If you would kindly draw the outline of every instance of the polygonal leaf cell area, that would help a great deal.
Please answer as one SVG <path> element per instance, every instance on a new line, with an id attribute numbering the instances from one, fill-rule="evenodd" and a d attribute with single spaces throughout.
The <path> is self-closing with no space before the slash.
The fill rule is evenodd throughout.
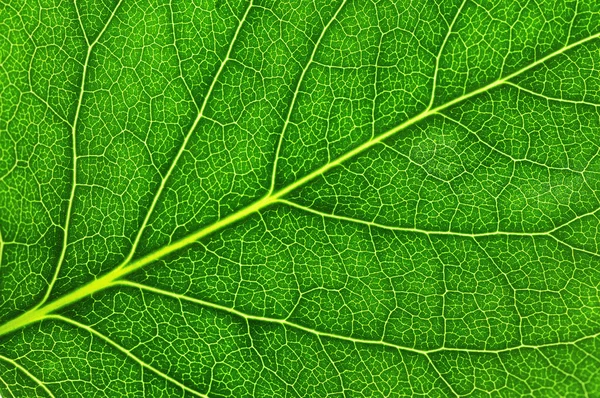
<path id="1" fill-rule="evenodd" d="M 28 397 L 600 397 L 600 1 L 591 0 L 0 0 L 0 397 Z"/>

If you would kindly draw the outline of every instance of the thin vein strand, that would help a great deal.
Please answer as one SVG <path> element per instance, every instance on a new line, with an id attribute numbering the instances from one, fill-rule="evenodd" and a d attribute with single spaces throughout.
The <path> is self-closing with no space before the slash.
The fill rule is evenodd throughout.
<path id="1" fill-rule="evenodd" d="M 253 315 L 228 307 L 192 297 L 139 283 L 125 280 L 122 280 L 113 282 L 112 286 L 121 286 L 130 287 L 187 302 L 229 313 L 242 319 L 267 323 L 278 324 L 293 329 L 304 331 L 313 335 L 341 340 L 357 344 L 374 345 L 379 345 L 388 347 L 403 351 L 426 355 L 442 352 L 490 353 L 502 353 L 525 349 L 539 350 L 545 348 L 569 345 L 574 346 L 584 341 L 594 339 L 600 336 L 600 332 L 589 335 L 583 336 L 571 341 L 561 341 L 537 345 L 527 344 L 520 344 L 504 348 L 492 349 L 494 348 L 487 349 L 448 347 L 441 347 L 429 349 L 419 349 L 386 341 L 384 338 L 376 339 L 355 338 L 335 333 L 326 332 L 304 326 L 300 324 L 283 319 Z"/>
<path id="2" fill-rule="evenodd" d="M 271 195 L 275 188 L 277 170 L 283 139 L 291 118 L 292 113 L 295 107 L 295 104 L 299 95 L 299 91 L 308 70 L 313 62 L 318 49 L 326 33 L 333 22 L 337 19 L 338 15 L 347 2 L 347 0 L 343 0 L 340 4 L 333 16 L 323 29 L 312 50 L 309 60 L 303 69 L 299 78 L 295 89 L 293 93 L 292 100 L 287 113 L 282 130 L 279 136 L 274 160 L 273 169 L 271 175 L 271 183 L 269 191 Z"/>
<path id="3" fill-rule="evenodd" d="M 194 121 L 186 134 L 182 143 L 166 174 L 162 179 L 153 198 L 152 202 L 139 229 L 128 255 L 119 267 L 124 267 L 130 262 L 134 255 L 143 233 L 150 219 L 166 185 L 179 161 L 187 147 L 193 133 L 202 119 L 209 99 L 211 97 L 217 82 L 230 58 L 240 32 L 243 25 L 253 5 L 252 0 L 245 11 L 230 42 L 226 55 L 223 59 L 215 75 Z"/>
<path id="4" fill-rule="evenodd" d="M 171 377 L 143 361 L 127 349 L 108 337 L 91 327 L 67 317 L 59 315 L 48 315 L 45 319 L 52 319 L 70 324 L 78 328 L 86 331 L 107 343 L 133 360 L 141 366 L 149 370 L 184 390 L 194 395 L 201 397 L 208 398 L 208 396 L 189 387 L 177 380 Z"/>
<path id="5" fill-rule="evenodd" d="M 496 231 L 473 233 L 468 233 L 455 231 L 429 230 L 407 227 L 402 227 L 382 224 L 350 217 L 342 216 L 317 210 L 311 208 L 286 199 L 280 199 L 276 202 L 310 213 L 326 218 L 336 219 L 383 229 L 404 232 L 410 232 L 428 235 L 445 235 L 466 237 L 473 238 L 491 236 L 523 236 L 527 237 L 540 236 L 547 236 L 578 219 L 597 213 L 600 209 L 599 208 L 587 213 L 577 216 L 565 223 L 546 231 L 518 232 L 520 231 Z"/>
<path id="6" fill-rule="evenodd" d="M 14 360 L 5 356 L 0 355 L 0 360 L 4 361 L 10 364 L 22 372 L 44 390 L 47 395 L 52 398 L 55 398 L 55 396 L 49 388 L 45 384 L 45 383 L 35 376 L 24 367 Z"/>
<path id="7" fill-rule="evenodd" d="M 544 95 L 533 90 L 527 89 L 520 85 L 512 82 L 507 82 L 507 84 L 519 90 L 527 93 L 533 96 L 550 102 L 554 102 L 570 104 L 579 105 L 586 105 L 598 108 L 600 104 L 587 101 L 583 100 L 573 100 L 561 98 L 552 97 Z"/>
<path id="8" fill-rule="evenodd" d="M 430 100 L 427 109 L 431 109 L 433 105 L 435 100 L 435 96 L 437 85 L 437 78 L 439 71 L 439 62 L 442 55 L 447 42 L 453 31 L 455 24 L 465 5 L 468 0 L 463 0 L 462 4 L 459 7 L 455 15 L 448 28 L 448 30 L 441 45 L 438 53 L 435 59 L 435 64 L 433 78 L 433 86 L 431 92 Z"/>
<path id="9" fill-rule="evenodd" d="M 77 185 L 77 162 L 78 158 L 77 151 L 77 129 L 80 117 L 80 113 L 84 95 L 89 62 L 93 49 L 100 39 L 112 21 L 123 0 L 119 0 L 106 23 L 94 41 L 90 45 L 86 34 L 85 37 L 88 44 L 81 79 L 77 104 L 73 122 L 71 124 L 71 141 L 72 157 L 73 161 L 72 166 L 72 174 L 71 189 L 69 197 L 65 219 L 65 225 L 63 229 L 63 239 L 60 256 L 54 273 L 50 282 L 42 299 L 38 304 L 36 308 L 42 306 L 48 299 L 57 280 L 65 260 L 68 244 L 69 233 L 71 222 L 73 207 Z M 75 5 L 76 12 L 82 28 L 81 19 L 77 6 Z"/>

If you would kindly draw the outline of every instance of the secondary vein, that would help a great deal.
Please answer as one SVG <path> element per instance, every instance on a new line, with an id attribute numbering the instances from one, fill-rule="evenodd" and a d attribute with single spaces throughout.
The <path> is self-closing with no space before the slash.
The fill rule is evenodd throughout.
<path id="1" fill-rule="evenodd" d="M 206 398 L 208 396 L 189 387 L 177 380 L 169 376 L 163 372 L 148 364 L 139 358 L 130 351 L 113 340 L 91 327 L 69 318 L 58 315 L 50 315 L 45 318 L 48 319 L 53 319 L 70 324 L 88 332 L 94 336 L 99 338 L 118 350 L 133 360 L 141 366 L 151 371 L 181 388 L 182 389 L 194 395 Z"/>
<path id="2" fill-rule="evenodd" d="M 77 104 L 73 121 L 71 125 L 71 140 L 73 164 L 72 165 L 72 173 L 71 190 L 68 202 L 65 224 L 63 231 L 63 241 L 59 259 L 52 278 L 41 301 L 38 304 L 36 308 L 42 306 L 48 299 L 57 280 L 64 262 L 68 245 L 68 238 L 77 184 L 77 141 L 76 137 L 82 103 L 84 94 L 89 62 L 93 50 L 108 27 L 113 19 L 123 0 L 119 0 L 106 23 L 94 41 L 90 43 L 84 29 L 80 14 L 76 4 L 75 7 L 77 15 L 86 43 L 87 47 L 85 60 L 83 64 L 83 68 Z"/>

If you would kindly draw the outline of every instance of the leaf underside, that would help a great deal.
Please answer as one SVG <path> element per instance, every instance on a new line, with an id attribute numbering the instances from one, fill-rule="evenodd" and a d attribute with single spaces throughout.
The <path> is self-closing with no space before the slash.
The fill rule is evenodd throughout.
<path id="1" fill-rule="evenodd" d="M 410 1 L 338 0 L 7 1 L 1 0 L 0 15 L 0 397 L 209 397 L 540 396 L 600 397 L 600 3 L 596 0 L 420 0 Z"/>

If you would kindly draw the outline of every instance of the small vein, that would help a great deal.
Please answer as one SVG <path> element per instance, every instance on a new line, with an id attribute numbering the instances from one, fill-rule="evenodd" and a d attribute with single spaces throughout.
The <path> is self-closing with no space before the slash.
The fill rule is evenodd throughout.
<path id="1" fill-rule="evenodd" d="M 577 247 L 572 245 L 553 235 L 548 235 L 551 237 L 559 243 L 575 251 L 576 251 L 587 254 L 591 256 L 600 258 L 600 253 L 591 251 L 583 248 Z"/>
<path id="2" fill-rule="evenodd" d="M 323 340 L 322 336 L 318 336 L 318 340 L 321 347 L 323 351 L 333 367 L 337 374 L 340 385 L 341 391 L 342 396 L 345 398 L 348 396 L 346 392 L 346 388 L 345 388 L 343 379 L 342 374 L 339 369 L 335 362 L 327 350 L 323 342 Z"/>
<path id="3" fill-rule="evenodd" d="M 523 344 L 523 317 L 519 308 L 518 304 L 517 293 L 518 289 L 514 286 L 510 278 L 508 273 L 503 270 L 500 264 L 490 255 L 486 249 L 477 239 L 473 239 L 475 243 L 503 277 L 510 288 L 512 292 L 513 305 L 516 313 L 518 315 L 519 323 L 518 327 L 519 339 L 520 344 Z"/>
<path id="4" fill-rule="evenodd" d="M 436 88 L 437 82 L 437 77 L 439 70 L 439 62 L 442 55 L 447 42 L 453 31 L 454 26 L 465 5 L 468 0 L 463 0 L 462 4 L 459 7 L 454 17 L 449 26 L 447 33 L 444 38 L 438 53 L 436 57 L 433 78 L 433 86 L 431 92 L 430 101 L 427 110 L 431 109 L 434 103 L 435 99 Z"/>
<path id="5" fill-rule="evenodd" d="M 99 41 L 111 23 L 115 16 L 117 11 L 120 7 L 123 1 L 124 0 L 119 0 L 108 19 L 107 23 L 106 23 L 98 34 L 96 38 L 89 46 L 93 48 Z"/>
<path id="6" fill-rule="evenodd" d="M 197 391 L 185 385 L 179 381 L 171 377 L 143 361 L 127 349 L 93 328 L 67 317 L 59 315 L 48 315 L 45 319 L 52 319 L 73 325 L 78 328 L 86 331 L 104 341 L 121 352 L 144 368 L 148 369 L 159 376 L 176 385 L 182 389 L 197 396 L 208 398 L 208 396 Z"/>
<path id="7" fill-rule="evenodd" d="M 171 21 L 173 40 L 173 45 L 177 59 L 180 77 L 188 93 L 188 94 L 199 112 L 200 109 L 196 102 L 191 89 L 183 75 L 182 62 L 181 58 L 177 44 L 177 38 L 175 26 L 175 22 L 173 6 L 173 1 L 169 1 L 169 10 Z"/>
<path id="8" fill-rule="evenodd" d="M 322 31 L 314 46 L 308 62 L 303 69 L 297 83 L 293 93 L 292 100 L 287 113 L 282 130 L 279 136 L 271 176 L 271 182 L 269 192 L 269 196 L 274 191 L 278 162 L 280 157 L 280 153 L 284 136 L 289 124 L 293 110 L 294 110 L 296 101 L 299 95 L 299 91 L 308 70 L 313 62 L 318 49 L 329 28 L 336 19 L 344 6 L 347 2 L 347 0 L 343 0 L 332 17 Z"/>
<path id="9" fill-rule="evenodd" d="M 542 350 L 538 350 L 539 354 L 545 359 L 549 366 L 565 376 L 567 378 L 573 378 L 581 387 L 583 391 L 586 398 L 589 398 L 589 393 L 585 384 L 575 373 L 569 373 L 560 368 L 559 366 L 554 364 L 550 359 Z"/>
<path id="10" fill-rule="evenodd" d="M 12 393 L 8 384 L 1 376 L 0 379 L 0 383 L 4 386 L 6 390 L 5 390 L 9 396 L 14 398 L 14 394 Z M 0 397 L 1 395 L 1 389 L 0 391 Z"/>
<path id="11" fill-rule="evenodd" d="M 438 369 L 435 365 L 434 361 L 431 359 L 429 355 L 426 355 L 426 357 L 431 366 L 440 379 L 450 390 L 456 397 L 460 397 L 460 394 L 457 393 L 452 386 L 446 379 Z"/>
<path id="12" fill-rule="evenodd" d="M 0 359 L 12 365 L 26 375 L 44 390 L 50 397 L 55 398 L 54 394 L 51 391 L 43 382 L 31 373 L 24 367 L 13 359 L 0 355 Z"/>
<path id="13" fill-rule="evenodd" d="M 579 0 L 575 0 L 575 7 L 573 11 L 573 16 L 569 24 L 569 30 L 566 36 L 565 43 L 566 46 L 572 37 L 572 31 L 578 16 L 580 16 L 579 8 L 580 4 L 579 5 L 580 1 Z"/>
<path id="14" fill-rule="evenodd" d="M 2 232 L 0 229 L 0 276 L 3 272 L 2 271 L 2 264 L 3 260 L 4 248 L 5 242 L 3 238 Z"/>
<path id="15" fill-rule="evenodd" d="M 324 217 L 359 224 L 367 225 L 372 227 L 396 231 L 407 232 L 411 232 L 429 235 L 446 235 L 468 237 L 473 238 L 489 236 L 524 236 L 528 237 L 537 236 L 552 236 L 551 234 L 579 219 L 594 214 L 600 210 L 599 208 L 592 211 L 575 217 L 567 222 L 547 231 L 528 232 L 498 231 L 474 233 L 469 233 L 450 231 L 440 231 L 420 229 L 418 228 L 393 226 L 354 218 L 327 213 L 304 206 L 292 201 L 284 199 L 278 199 L 276 202 L 296 208 L 303 211 Z"/>
<path id="16" fill-rule="evenodd" d="M 86 53 L 86 57 L 84 62 L 77 105 L 73 121 L 71 125 L 71 140 L 73 164 L 72 165 L 72 171 L 71 192 L 70 192 L 65 220 L 65 225 L 63 229 L 63 239 L 62 246 L 58 262 L 51 280 L 42 299 L 35 308 L 42 306 L 48 299 L 57 280 L 65 260 L 68 243 L 69 233 L 75 195 L 77 184 L 77 138 L 76 138 L 78 122 L 84 95 L 86 79 L 90 57 L 94 48 L 112 21 L 123 0 L 119 0 L 112 12 L 108 20 L 94 41 L 90 44 L 84 32 L 88 46 Z M 81 25 L 81 17 L 75 2 L 75 8 Z"/>
<path id="17" fill-rule="evenodd" d="M 599 365 L 600 365 L 600 359 L 596 356 L 589 352 L 585 349 L 577 345 L 574 345 L 575 348 L 581 352 L 588 358 L 589 358 L 595 362 Z"/>
<path id="18" fill-rule="evenodd" d="M 550 101 L 564 103 L 579 105 L 586 105 L 598 108 L 600 104 L 594 103 L 588 101 L 580 100 L 573 100 L 554 97 L 548 96 L 523 87 L 513 82 L 507 81 L 506 84 L 511 86 L 521 91 L 532 95 L 550 102 Z"/>
<path id="19" fill-rule="evenodd" d="M 63 116 L 58 112 L 43 98 L 34 91 L 31 89 L 28 93 L 29 93 L 47 107 L 48 110 L 66 124 L 71 128 L 72 128 L 72 124 Z M 26 93 L 23 94 L 27 94 L 27 92 Z"/>
<path id="20" fill-rule="evenodd" d="M 321 337 L 327 337 L 359 344 L 380 345 L 387 346 L 396 349 L 408 351 L 423 354 L 428 353 L 426 351 L 399 345 L 382 340 L 373 340 L 354 338 L 333 333 L 325 332 L 309 328 L 285 319 L 281 319 L 258 316 L 245 313 L 238 310 L 188 296 L 172 292 L 135 282 L 124 280 L 113 282 L 112 286 L 124 286 L 131 287 L 161 295 L 171 297 L 181 301 L 186 301 L 232 314 L 243 319 L 269 323 L 274 323 L 297 330 L 300 330 Z"/>
<path id="21" fill-rule="evenodd" d="M 482 349 L 472 348 L 448 347 L 444 346 L 430 349 L 420 349 L 390 342 L 383 339 L 362 339 L 313 329 L 294 322 L 283 319 L 252 315 L 235 309 L 182 294 L 172 292 L 140 283 L 126 280 L 115 281 L 111 286 L 123 286 L 130 287 L 149 292 L 196 304 L 228 313 L 243 319 L 261 322 L 276 324 L 293 329 L 303 331 L 316 336 L 330 338 L 338 340 L 350 342 L 354 344 L 377 345 L 389 347 L 397 350 L 410 352 L 423 355 L 427 355 L 442 352 L 455 352 L 489 354 L 503 353 L 526 349 L 538 350 L 544 348 L 566 346 L 575 346 L 581 342 L 594 339 L 600 337 L 600 332 L 578 338 L 571 341 L 560 341 L 541 344 L 537 345 L 529 344 L 520 344 L 508 347 L 495 349 L 491 348 Z"/>
<path id="22" fill-rule="evenodd" d="M 75 12 L 77 16 L 77 20 L 83 36 L 87 46 L 89 47 L 90 44 L 89 39 L 85 30 L 79 9 L 77 0 L 73 0 L 73 4 L 75 9 Z"/>
<path id="23" fill-rule="evenodd" d="M 579 174 L 583 174 L 583 171 L 574 170 L 566 167 L 561 167 L 551 166 L 531 159 L 523 158 L 516 158 L 509 154 L 497 148 L 490 144 L 479 136 L 474 130 L 467 126 L 463 123 L 453 118 L 442 112 L 438 113 L 438 114 L 450 122 L 455 124 L 466 130 L 467 132 L 471 134 L 482 144 L 494 152 L 500 155 L 509 159 L 515 163 L 527 163 L 542 167 L 551 170 L 566 171 Z"/>
<path id="24" fill-rule="evenodd" d="M 123 268 L 130 262 L 134 255 L 143 233 L 146 227 L 162 193 L 168 181 L 185 150 L 194 131 L 203 117 L 208 101 L 212 94 L 217 82 L 223 71 L 225 66 L 230 59 L 232 52 L 242 27 L 246 20 L 249 13 L 253 6 L 253 2 L 251 0 L 243 15 L 230 42 L 226 55 L 223 59 L 211 83 L 194 122 L 193 122 L 167 172 L 161 180 L 160 184 L 154 196 L 151 204 L 139 229 L 128 255 L 118 268 Z"/>
<path id="25" fill-rule="evenodd" d="M 285 380 L 274 370 L 270 368 L 264 363 L 263 356 L 256 347 L 251 333 L 249 320 L 245 319 L 246 323 L 247 333 L 249 338 L 250 344 L 250 349 L 254 351 L 258 357 L 261 363 L 262 368 L 271 374 L 288 388 L 293 391 L 296 397 L 302 397 L 302 395 L 298 393 L 293 383 L 289 383 Z M 256 395 L 254 390 L 256 389 L 257 383 L 254 384 L 254 389 L 251 396 L 255 396 Z"/>

